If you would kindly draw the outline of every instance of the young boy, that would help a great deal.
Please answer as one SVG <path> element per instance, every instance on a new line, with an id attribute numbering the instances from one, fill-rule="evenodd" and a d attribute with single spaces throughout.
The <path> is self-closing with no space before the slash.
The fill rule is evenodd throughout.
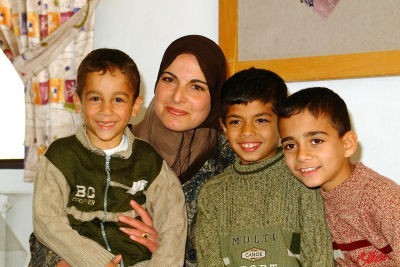
<path id="1" fill-rule="evenodd" d="M 133 60 L 127 55 L 119 50 L 103 48 L 90 52 L 78 67 L 77 90 L 74 96 L 74 101 L 77 111 L 82 113 L 84 125 L 78 129 L 75 135 L 54 141 L 49 147 L 42 160 L 35 180 L 33 212 L 34 231 L 38 239 L 61 257 L 72 266 L 105 266 L 117 253 L 122 255 L 122 266 L 132 266 L 137 263 L 150 260 L 149 266 L 182 266 L 183 262 L 186 237 L 186 217 L 184 197 L 179 180 L 173 172 L 149 144 L 134 137 L 127 126 L 132 116 L 136 116 L 142 103 L 139 93 L 140 78 L 138 70 Z M 130 205 L 130 200 L 134 200 L 147 208 L 154 219 L 154 225 L 158 232 L 158 249 L 152 254 L 143 246 L 133 241 L 124 233 L 119 230 L 118 216 L 122 214 L 129 216 L 136 216 Z M 142 238 L 153 238 L 147 233 L 143 233 Z"/>
<path id="2" fill-rule="evenodd" d="M 296 178 L 312 189 L 320 186 L 328 223 L 333 239 L 333 247 L 335 251 L 335 259 L 338 266 L 389 266 L 393 267 L 400 266 L 400 186 L 393 181 L 382 176 L 360 163 L 352 163 L 350 159 L 357 147 L 357 136 L 351 129 L 349 114 L 345 102 L 331 89 L 316 87 L 299 91 L 288 97 L 279 110 L 279 127 L 286 163 Z"/>
<path id="3" fill-rule="evenodd" d="M 318 191 L 306 187 L 293 177 L 284 162 L 282 150 L 278 147 L 279 139 L 276 110 L 277 106 L 287 97 L 287 88 L 283 80 L 275 73 L 262 69 L 251 68 L 237 73 L 227 80 L 222 89 L 222 109 L 220 121 L 230 145 L 237 156 L 234 164 L 223 173 L 208 181 L 203 187 L 199 195 L 199 210 L 196 233 L 196 241 L 198 252 L 199 266 L 264 266 L 285 267 L 298 266 L 333 267 L 333 254 L 329 232 L 326 223 L 322 200 Z"/>

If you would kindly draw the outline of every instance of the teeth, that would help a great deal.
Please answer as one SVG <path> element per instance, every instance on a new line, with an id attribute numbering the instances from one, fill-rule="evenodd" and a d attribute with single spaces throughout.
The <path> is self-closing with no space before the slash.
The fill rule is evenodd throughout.
<path id="1" fill-rule="evenodd" d="M 242 147 L 247 148 L 252 148 L 257 146 L 259 144 L 253 143 L 244 143 L 246 144 L 241 144 Z"/>
<path id="2" fill-rule="evenodd" d="M 301 173 L 302 172 L 308 172 L 313 171 L 317 169 L 316 167 L 310 167 L 308 168 L 303 168 L 299 169 Z"/>
<path id="3" fill-rule="evenodd" d="M 110 122 L 106 123 L 102 122 L 99 122 L 99 125 L 104 126 L 108 127 L 106 126 L 111 126 L 115 123 L 114 122 Z"/>

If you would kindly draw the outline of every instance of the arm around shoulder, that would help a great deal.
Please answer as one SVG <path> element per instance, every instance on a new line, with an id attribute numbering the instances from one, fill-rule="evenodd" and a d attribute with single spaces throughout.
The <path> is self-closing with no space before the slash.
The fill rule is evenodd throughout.
<path id="1" fill-rule="evenodd" d="M 331 236 L 326 220 L 322 196 L 321 197 L 318 189 L 310 189 L 310 191 L 302 196 L 300 212 L 301 222 L 301 260 L 302 266 L 309 267 L 330 267 L 334 266 L 334 261 Z"/>

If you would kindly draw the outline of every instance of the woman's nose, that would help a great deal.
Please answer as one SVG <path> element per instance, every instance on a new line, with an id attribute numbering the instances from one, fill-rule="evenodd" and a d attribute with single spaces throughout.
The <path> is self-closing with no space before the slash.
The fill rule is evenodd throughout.
<path id="1" fill-rule="evenodd" d="M 174 102 L 177 103 L 183 102 L 185 99 L 185 88 L 183 86 L 179 85 L 178 85 L 174 91 L 173 96 L 173 98 L 172 96 Z"/>

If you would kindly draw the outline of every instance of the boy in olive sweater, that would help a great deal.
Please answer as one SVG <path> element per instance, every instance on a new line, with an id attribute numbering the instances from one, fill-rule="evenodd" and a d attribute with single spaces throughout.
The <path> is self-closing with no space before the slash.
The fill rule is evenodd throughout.
<path id="1" fill-rule="evenodd" d="M 293 177 L 284 162 L 282 150 L 278 147 L 279 137 L 276 110 L 277 106 L 287 97 L 287 88 L 281 77 L 268 70 L 251 68 L 237 73 L 227 80 L 222 89 L 221 124 L 229 142 L 237 157 L 233 165 L 223 173 L 206 182 L 200 192 L 198 201 L 199 211 L 197 219 L 196 240 L 199 266 L 265 266 L 284 267 L 299 266 L 332 267 L 334 262 L 330 236 L 326 223 L 322 200 L 318 190 L 309 189 Z"/>
<path id="2" fill-rule="evenodd" d="M 184 196 L 179 179 L 166 163 L 150 145 L 142 140 L 135 138 L 127 126 L 132 116 L 136 116 L 142 103 L 139 93 L 140 77 L 135 63 L 128 55 L 119 50 L 102 48 L 95 50 L 88 54 L 79 66 L 77 82 L 77 91 L 74 96 L 74 101 L 77 111 L 82 113 L 84 123 L 73 136 L 58 139 L 50 145 L 40 163 L 34 186 L 33 213 L 34 233 L 40 241 L 62 258 L 64 263 L 74 266 L 115 266 L 120 257 L 113 261 L 114 255 L 123 255 L 119 266 L 182 266 L 183 262 L 186 237 L 186 213 Z M 154 219 L 154 226 L 158 233 L 159 247 L 153 254 L 145 247 L 132 240 L 120 230 L 118 215 L 137 216 L 130 206 L 130 200 L 134 200 L 145 207 Z M 142 238 L 156 238 L 144 232 Z"/>

